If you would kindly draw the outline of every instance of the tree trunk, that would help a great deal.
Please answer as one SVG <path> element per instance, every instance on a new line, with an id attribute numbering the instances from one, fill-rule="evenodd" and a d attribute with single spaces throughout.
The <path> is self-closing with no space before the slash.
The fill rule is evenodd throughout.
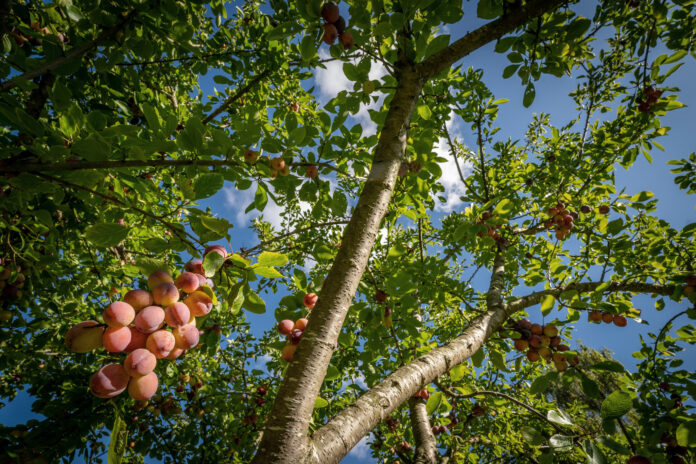
<path id="1" fill-rule="evenodd" d="M 392 101 L 377 145 L 371 170 L 350 221 L 345 230 L 337 256 L 326 279 L 294 359 L 290 364 L 270 414 L 254 463 L 294 463 L 303 462 L 314 454 L 308 434 L 309 422 L 334 349 L 345 318 L 353 299 L 378 233 L 382 219 L 387 209 L 406 147 L 409 123 L 423 84 L 423 79 L 415 70 L 404 65 L 399 68 L 398 85 Z"/>
<path id="2" fill-rule="evenodd" d="M 415 440 L 415 455 L 413 461 L 414 464 L 437 464 L 438 451 L 436 442 L 426 408 L 426 401 L 415 398 L 409 399 L 409 406 L 411 425 Z"/>

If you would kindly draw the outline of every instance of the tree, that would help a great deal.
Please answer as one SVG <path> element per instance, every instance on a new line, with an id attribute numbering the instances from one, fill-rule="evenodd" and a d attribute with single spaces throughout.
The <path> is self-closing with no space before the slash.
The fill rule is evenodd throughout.
<path id="1" fill-rule="evenodd" d="M 480 0 L 475 10 L 482 25 L 454 38 L 442 29 L 463 19 L 462 2 L 447 0 L 412 2 L 354 2 L 339 5 L 347 30 L 321 2 L 248 2 L 236 9 L 222 0 L 185 2 L 149 0 L 105 3 L 82 1 L 49 3 L 5 2 L 0 10 L 3 51 L 0 88 L 2 211 L 2 397 L 11 399 L 25 386 L 34 399 L 33 409 L 46 418 L 4 430 L 2 462 L 50 462 L 100 458 L 110 429 L 109 461 L 155 458 L 168 462 L 338 462 L 368 433 L 374 456 L 385 462 L 626 462 L 631 454 L 657 462 L 687 462 L 693 455 L 695 423 L 688 401 L 694 397 L 694 376 L 671 357 L 693 341 L 694 291 L 695 223 L 678 230 L 657 216 L 652 191 L 618 192 L 613 171 L 650 155 L 667 131 L 660 118 L 683 106 L 669 77 L 694 54 L 694 2 L 602 1 L 589 19 L 577 13 L 577 5 L 556 0 Z M 200 257 L 214 309 L 197 320 L 201 343 L 176 361 L 158 362 L 159 389 L 146 405 L 122 395 L 108 400 L 87 396 L 90 375 L 105 364 L 122 362 L 124 356 L 99 350 L 77 355 L 64 347 L 64 334 L 74 323 L 99 317 L 103 309 L 158 270 L 179 271 L 188 257 Z M 511 61 L 502 76 L 519 80 L 525 107 L 533 103 L 541 74 L 576 79 L 577 118 L 557 127 L 546 114 L 531 116 L 525 141 L 500 137 L 495 117 L 502 103 L 486 86 L 482 70 L 461 59 L 492 42 Z M 612 360 L 581 365 L 568 345 L 575 322 L 599 315 L 620 327 L 640 316 L 632 297 L 652 294 L 657 308 L 688 307 L 644 345 L 635 374 Z M 245 248 L 215 205 L 204 204 L 226 185 L 254 192 L 246 211 L 264 211 L 270 201 L 281 207 L 282 231 L 260 218 L 252 224 L 260 244 Z M 291 362 L 284 364 L 277 327 L 251 328 L 246 313 L 264 313 L 277 293 L 276 321 L 309 318 Z M 445 144 L 466 189 L 460 200 L 471 205 L 438 218 L 434 211 L 443 198 L 441 146 Z M 354 87 L 321 105 L 307 83 L 316 68 L 337 61 Z M 553 381 L 581 388 L 589 403 L 600 403 L 601 428 L 590 421 L 578 400 L 559 405 L 544 393 Z M 684 195 L 694 192 L 693 156 L 673 162 Z M 377 105 L 368 114 L 378 130 L 372 135 L 350 118 L 363 104 Z M 449 133 L 453 120 L 468 124 L 477 141 L 470 147 Z M 591 372 L 615 371 L 617 387 L 605 392 Z M 204 96 L 199 80 L 209 72 L 219 90 Z M 224 241 L 234 252 L 202 254 L 208 244 Z M 302 301 L 308 292 L 320 295 L 310 312 Z M 370 69 L 382 67 L 385 75 L 370 79 Z"/>

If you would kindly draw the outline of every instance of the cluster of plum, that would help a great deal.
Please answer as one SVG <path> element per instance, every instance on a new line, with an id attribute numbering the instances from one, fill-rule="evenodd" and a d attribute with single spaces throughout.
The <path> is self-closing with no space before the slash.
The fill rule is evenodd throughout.
<path id="1" fill-rule="evenodd" d="M 0 272 L 0 289 L 2 292 L 3 301 L 8 299 L 22 298 L 22 289 L 25 285 L 26 277 L 22 271 L 22 267 L 18 264 L 14 263 L 11 258 L 0 258 L 0 264 L 2 270 Z M 0 312 L 0 321 L 3 322 L 12 319 L 12 313 L 4 308 Z"/>
<path id="2" fill-rule="evenodd" d="M 334 44 L 337 38 L 346 50 L 350 49 L 354 44 L 352 35 L 346 29 L 347 24 L 344 18 L 340 15 L 338 5 L 334 2 L 331 1 L 324 4 L 321 9 L 321 15 L 325 22 L 324 27 L 324 33 L 322 39 L 326 44 L 330 45 Z"/>
<path id="3" fill-rule="evenodd" d="M 549 209 L 549 214 L 552 218 L 544 223 L 547 229 L 555 228 L 555 235 L 558 240 L 564 240 L 570 233 L 573 227 L 573 222 L 579 218 L 578 213 L 573 211 L 571 212 L 567 210 L 564 203 L 558 202 L 556 206 Z"/>
<path id="4" fill-rule="evenodd" d="M 282 156 L 273 158 L 269 158 L 269 163 L 271 178 L 275 178 L 279 175 L 286 176 L 290 174 L 290 168 L 288 162 L 287 164 Z M 244 153 L 244 158 L 247 163 L 252 164 L 256 163 L 259 158 L 259 152 L 255 150 L 249 149 Z M 318 167 L 313 164 L 306 165 L 306 177 L 311 178 L 315 178 L 319 175 Z"/>
<path id="5" fill-rule="evenodd" d="M 123 300 L 109 304 L 103 312 L 103 324 L 93 320 L 83 321 L 70 328 L 65 335 L 65 343 L 69 350 L 79 353 L 85 353 L 102 346 L 110 353 L 128 353 L 122 364 L 109 364 L 103 367 L 92 376 L 89 383 L 91 393 L 100 398 L 113 398 L 127 389 L 131 397 L 138 401 L 146 401 L 156 393 L 158 386 L 158 378 L 154 371 L 158 359 L 176 360 L 185 352 L 197 346 L 201 333 L 196 325 L 196 317 L 206 316 L 213 307 L 212 281 L 204 276 L 201 260 L 193 260 L 185 265 L 185 271 L 174 280 L 170 274 L 161 270 L 153 272 L 147 279 L 149 291 L 134 288 L 125 294 Z M 215 245 L 207 248 L 204 255 L 213 252 L 226 258 L 227 252 L 223 246 Z"/>
<path id="6" fill-rule="evenodd" d="M 598 310 L 593 310 L 588 313 L 588 321 L 596 323 L 604 322 L 609 324 L 613 322 L 615 326 L 621 327 L 625 327 L 627 324 L 627 319 L 623 315 L 600 311 Z"/>
<path id="7" fill-rule="evenodd" d="M 517 338 L 513 337 L 515 349 L 521 352 L 526 352 L 526 356 L 529 361 L 535 362 L 541 359 L 548 361 L 552 361 L 558 371 L 564 371 L 568 369 L 568 364 L 577 365 L 580 360 L 576 355 L 570 359 L 561 353 L 571 350 L 567 345 L 561 344 L 561 340 L 558 329 L 555 325 L 549 324 L 543 326 L 535 323 L 533 325 L 528 319 L 524 318 L 514 322 L 513 329 L 519 336 Z"/>
<path id="8" fill-rule="evenodd" d="M 638 112 L 648 113 L 652 112 L 653 107 L 657 104 L 659 99 L 664 91 L 656 89 L 651 86 L 647 86 L 643 91 L 643 96 L 637 99 L 635 103 L 638 103 Z"/>
<path id="9" fill-rule="evenodd" d="M 282 349 L 281 357 L 288 363 L 292 361 L 294 354 L 301 339 L 308 322 L 307 318 L 300 318 L 295 321 L 289 319 L 281 320 L 278 324 L 278 331 L 281 335 L 285 335 L 289 343 Z M 303 299 L 303 303 L 309 310 L 313 309 L 318 299 L 317 295 L 313 293 L 307 293 Z"/>
<path id="10" fill-rule="evenodd" d="M 501 228 L 501 224 L 494 225 L 490 225 L 485 222 L 492 218 L 494 214 L 487 210 L 481 213 L 481 218 L 475 224 L 485 225 L 487 229 L 487 234 L 480 230 L 477 234 L 478 237 L 488 236 L 498 243 L 504 245 L 506 241 L 496 230 Z"/>

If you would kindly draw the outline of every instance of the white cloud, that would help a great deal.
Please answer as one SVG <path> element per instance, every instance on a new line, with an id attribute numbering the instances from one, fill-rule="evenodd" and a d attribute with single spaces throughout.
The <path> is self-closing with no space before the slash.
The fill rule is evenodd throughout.
<path id="1" fill-rule="evenodd" d="M 277 230 L 281 228 L 282 224 L 282 219 L 280 215 L 284 208 L 276 204 L 269 195 L 267 204 L 262 213 L 255 209 L 245 214 L 246 207 L 253 202 L 256 189 L 253 187 L 243 191 L 237 190 L 235 186 L 228 186 L 223 189 L 225 200 L 225 206 L 236 210 L 234 217 L 236 227 L 247 227 L 253 219 L 262 215 L 264 220 L 270 223 L 273 228 Z M 305 213 L 310 211 L 311 207 L 310 203 L 300 200 L 299 205 L 300 210 Z"/>
<path id="2" fill-rule="evenodd" d="M 371 454 L 369 445 L 367 441 L 369 437 L 365 436 L 358 442 L 348 454 L 348 456 L 362 461 L 369 459 L 371 459 Z"/>
<path id="3" fill-rule="evenodd" d="M 459 176 L 456 163 L 450 151 L 450 147 L 446 138 L 440 138 L 437 143 L 434 149 L 438 156 L 445 158 L 445 162 L 440 163 L 442 175 L 438 182 L 445 188 L 444 196 L 447 202 L 436 204 L 436 210 L 443 212 L 451 212 L 462 203 L 460 197 L 466 193 L 466 189 Z M 450 117 L 446 125 L 452 139 L 461 138 L 461 129 L 455 118 L 454 113 L 450 113 Z M 471 173 L 472 167 L 470 163 L 465 163 L 459 159 L 459 166 L 465 179 Z"/>
<path id="4" fill-rule="evenodd" d="M 343 62 L 337 60 L 325 63 L 326 68 L 315 68 L 315 83 L 320 99 L 326 102 L 337 95 L 340 91 L 352 91 L 354 83 L 347 78 L 343 71 Z M 377 126 L 371 119 L 368 110 L 380 108 L 382 105 L 385 97 L 385 93 L 375 92 L 378 97 L 377 102 L 373 101 L 368 105 L 361 104 L 359 111 L 353 116 L 363 129 L 364 135 L 371 135 L 375 133 Z M 371 80 L 377 80 L 387 74 L 385 66 L 380 62 L 372 61 L 370 71 L 367 76 Z M 330 59 L 330 54 L 323 47 L 319 52 L 319 59 Z M 353 63 L 357 63 L 356 59 Z"/>

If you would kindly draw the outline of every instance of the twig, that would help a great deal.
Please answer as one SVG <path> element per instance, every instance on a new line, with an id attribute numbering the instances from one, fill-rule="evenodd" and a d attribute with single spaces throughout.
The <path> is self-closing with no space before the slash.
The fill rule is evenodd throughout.
<path id="1" fill-rule="evenodd" d="M 202 123 L 206 124 L 211 121 L 230 106 L 233 103 L 246 93 L 253 87 L 261 81 L 272 74 L 277 68 L 269 68 L 258 75 L 243 87 L 236 92 L 231 96 L 208 116 L 203 119 Z"/>

